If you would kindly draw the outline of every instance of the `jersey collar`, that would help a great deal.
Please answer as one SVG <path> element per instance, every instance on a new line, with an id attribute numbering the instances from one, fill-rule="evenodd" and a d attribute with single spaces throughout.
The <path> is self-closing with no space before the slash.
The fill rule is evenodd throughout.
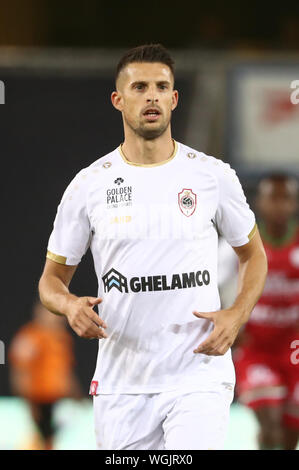
<path id="1" fill-rule="evenodd" d="M 125 163 L 130 165 L 144 167 L 153 167 L 163 165 L 174 159 L 175 155 L 177 154 L 178 148 L 178 144 L 173 138 L 174 149 L 172 155 L 167 159 L 157 163 L 147 164 L 138 163 L 129 161 L 124 154 L 122 150 L 122 143 L 118 148 L 119 152 L 121 156 Z"/>

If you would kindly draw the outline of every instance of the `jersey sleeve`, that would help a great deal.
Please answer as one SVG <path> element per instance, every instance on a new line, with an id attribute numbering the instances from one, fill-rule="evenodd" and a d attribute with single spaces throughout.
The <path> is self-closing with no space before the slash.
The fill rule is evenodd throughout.
<path id="1" fill-rule="evenodd" d="M 58 207 L 53 229 L 49 239 L 48 245 L 47 258 L 51 259 L 56 262 L 67 265 L 75 265 L 79 264 L 83 256 L 86 252 L 90 244 L 91 230 L 86 205 L 86 186 L 79 173 L 73 180 L 67 188 Z"/>
<path id="2" fill-rule="evenodd" d="M 254 213 L 250 208 L 248 204 L 241 185 L 235 171 L 231 168 L 229 164 L 223 163 L 221 165 L 221 170 L 219 173 L 219 197 L 215 220 L 218 229 L 221 234 L 231 246 L 236 247 L 241 246 L 249 242 L 256 232 L 257 227 Z"/>

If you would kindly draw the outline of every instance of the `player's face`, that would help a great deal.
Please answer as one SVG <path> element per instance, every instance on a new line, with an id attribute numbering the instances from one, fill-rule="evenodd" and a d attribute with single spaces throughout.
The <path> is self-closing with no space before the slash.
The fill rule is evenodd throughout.
<path id="1" fill-rule="evenodd" d="M 269 223 L 284 224 L 292 217 L 293 217 L 297 209 L 297 187 L 296 182 L 291 180 L 285 181 L 273 181 L 265 179 L 261 182 L 257 202 L 258 209 L 262 217 Z"/>
<path id="2" fill-rule="evenodd" d="M 160 63 L 130 63 L 121 72 L 117 84 L 117 92 L 112 93 L 112 101 L 115 107 L 122 112 L 125 127 L 128 126 L 136 134 L 147 140 L 151 140 L 156 138 L 163 134 L 170 127 L 171 114 L 177 105 L 178 97 L 178 92 L 173 89 L 174 81 L 171 71 L 167 65 Z"/>

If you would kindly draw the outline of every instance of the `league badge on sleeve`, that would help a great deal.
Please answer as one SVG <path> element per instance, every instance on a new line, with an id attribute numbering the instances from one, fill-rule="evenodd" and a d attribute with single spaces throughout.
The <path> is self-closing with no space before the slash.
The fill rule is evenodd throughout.
<path id="1" fill-rule="evenodd" d="M 195 193 L 193 193 L 192 189 L 185 189 L 185 188 L 179 193 L 178 194 L 178 201 L 180 209 L 183 214 L 188 217 L 192 215 L 196 209 L 197 197 Z"/>

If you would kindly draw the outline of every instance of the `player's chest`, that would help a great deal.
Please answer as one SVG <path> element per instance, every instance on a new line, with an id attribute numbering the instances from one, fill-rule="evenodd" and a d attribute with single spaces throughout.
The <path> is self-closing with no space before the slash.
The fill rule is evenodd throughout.
<path id="1" fill-rule="evenodd" d="M 294 295 L 298 295 L 299 291 L 299 244 L 292 244 L 292 245 L 280 248 L 274 248 L 268 245 L 265 246 L 268 262 L 268 273 L 263 294 L 265 296 L 271 295 L 277 297 L 288 297 Z"/>
<path id="2" fill-rule="evenodd" d="M 165 172 L 160 174 L 139 172 L 124 174 L 111 174 L 104 183 L 93 188 L 89 196 L 88 206 L 90 220 L 95 233 L 101 232 L 106 234 L 108 238 L 118 235 L 150 236 L 167 237 L 175 233 L 178 238 L 191 238 L 207 228 L 211 223 L 217 209 L 218 195 L 214 180 L 210 178 L 199 178 L 191 173 L 173 174 Z"/>
<path id="3" fill-rule="evenodd" d="M 269 246 L 265 246 L 268 262 L 268 271 L 269 275 L 278 272 L 284 273 L 284 277 L 295 278 L 299 278 L 299 244 L 297 243 L 289 246 L 283 247 L 279 249 L 272 248 Z"/>

